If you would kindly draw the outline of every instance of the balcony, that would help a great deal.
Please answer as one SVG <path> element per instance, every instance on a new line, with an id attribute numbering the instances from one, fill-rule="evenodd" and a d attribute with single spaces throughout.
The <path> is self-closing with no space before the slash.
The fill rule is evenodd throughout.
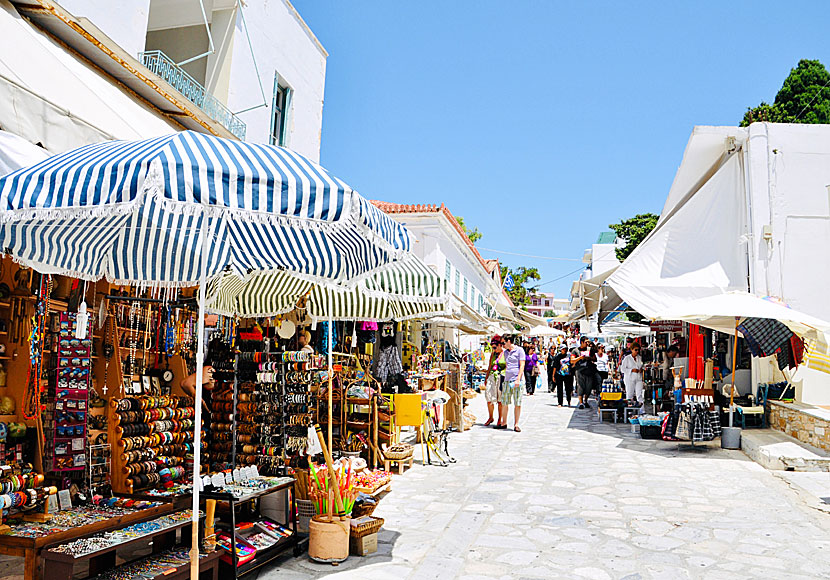
<path id="1" fill-rule="evenodd" d="M 245 140 L 246 132 L 246 124 L 235 115 L 224 105 L 212 95 L 197 81 L 162 52 L 158 50 L 140 52 L 138 58 L 145 67 L 171 85 L 185 97 L 205 112 L 210 117 L 227 128 L 230 132 L 241 140 Z"/>

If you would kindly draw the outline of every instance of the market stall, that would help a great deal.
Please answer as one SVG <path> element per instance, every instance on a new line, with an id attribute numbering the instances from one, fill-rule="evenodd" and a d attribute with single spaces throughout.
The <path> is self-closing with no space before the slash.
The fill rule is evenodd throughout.
<path id="1" fill-rule="evenodd" d="M 158 446 L 192 446 L 192 460 L 187 471 L 198 479 L 201 473 L 201 439 L 206 289 L 209 281 L 228 271 L 244 277 L 255 271 L 284 271 L 325 284 L 347 285 L 402 255 L 410 246 L 406 230 L 317 165 L 287 150 L 218 139 L 197 133 L 185 132 L 146 141 L 99 143 L 71 151 L 0 179 L 0 206 L 4 207 L 0 232 L 4 249 L 17 261 L 41 273 L 31 307 L 42 315 L 30 338 L 30 364 L 25 366 L 29 396 L 21 398 L 36 427 L 35 456 L 48 459 L 45 467 L 84 472 L 78 461 L 88 444 L 80 413 L 89 402 L 90 386 L 71 383 L 55 391 L 55 399 L 65 398 L 64 408 L 48 407 L 50 390 L 41 381 L 49 376 L 43 365 L 44 313 L 50 310 L 51 289 L 49 274 L 62 274 L 89 281 L 105 279 L 114 284 L 169 289 L 158 293 L 162 299 L 131 293 L 136 302 L 147 297 L 162 303 L 183 297 L 171 289 L 199 287 L 191 316 L 195 361 L 193 407 L 184 399 L 156 401 L 131 391 L 121 412 L 139 414 L 118 425 L 125 452 L 153 453 L 157 469 L 160 456 Z M 85 365 L 81 346 L 70 343 L 63 375 L 56 373 L 57 380 L 88 381 L 102 362 L 106 368 L 112 356 L 101 351 L 105 360 Z M 197 538 L 200 514 L 199 484 L 192 486 L 191 578 L 198 577 Z M 169 421 L 190 421 L 188 408 L 192 408 L 193 437 L 191 443 L 182 429 L 165 430 Z M 158 475 L 165 488 L 181 471 L 176 464 L 162 467 Z M 45 447 L 45 429 L 61 434 L 68 440 L 66 446 Z M 130 328 L 129 359 L 135 363 L 139 342 L 137 329 Z M 144 483 L 143 462 L 150 471 L 151 460 L 127 463 L 140 466 L 130 479 Z M 137 386 L 131 380 L 129 389 L 156 387 L 151 376 L 143 375 Z M 64 414 L 51 424 L 43 420 L 43 409 Z M 79 320 L 86 307 L 103 304 L 89 299 L 77 308 Z M 79 333 L 73 340 L 89 340 Z M 140 343 L 150 344 L 148 335 Z"/>

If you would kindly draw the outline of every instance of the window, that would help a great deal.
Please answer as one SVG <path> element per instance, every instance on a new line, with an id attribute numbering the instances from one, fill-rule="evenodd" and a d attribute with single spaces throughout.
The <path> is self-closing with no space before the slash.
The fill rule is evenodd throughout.
<path id="1" fill-rule="evenodd" d="M 451 264 L 449 260 L 446 260 L 445 273 L 445 278 L 448 284 L 451 280 L 451 276 L 452 268 Z"/>
<path id="2" fill-rule="evenodd" d="M 465 277 L 463 287 L 463 300 L 468 303 L 468 281 Z"/>
<path id="3" fill-rule="evenodd" d="M 460 272 L 456 270 L 455 275 L 455 293 L 457 296 L 460 295 Z"/>
<path id="4" fill-rule="evenodd" d="M 290 106 L 291 94 L 291 90 L 280 83 L 280 78 L 278 74 L 275 74 L 273 95 L 272 100 L 272 114 L 270 134 L 270 145 L 286 146 L 288 133 L 287 128 L 287 117 Z"/>

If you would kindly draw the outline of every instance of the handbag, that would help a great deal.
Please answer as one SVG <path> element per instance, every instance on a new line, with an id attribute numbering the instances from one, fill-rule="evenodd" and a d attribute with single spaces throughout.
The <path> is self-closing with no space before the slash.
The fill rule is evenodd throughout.
<path id="1" fill-rule="evenodd" d="M 541 374 L 541 371 L 538 364 L 534 366 L 531 371 L 531 376 L 537 377 L 538 376 Z"/>

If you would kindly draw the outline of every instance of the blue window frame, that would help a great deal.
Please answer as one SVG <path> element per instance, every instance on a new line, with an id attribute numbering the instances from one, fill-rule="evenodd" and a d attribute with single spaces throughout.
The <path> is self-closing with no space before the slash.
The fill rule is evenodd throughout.
<path id="1" fill-rule="evenodd" d="M 291 94 L 291 89 L 280 83 L 280 79 L 279 74 L 275 74 L 273 95 L 272 98 L 272 112 L 270 134 L 270 145 L 286 146 L 288 133 L 287 124 L 288 111 L 290 110 Z"/>

